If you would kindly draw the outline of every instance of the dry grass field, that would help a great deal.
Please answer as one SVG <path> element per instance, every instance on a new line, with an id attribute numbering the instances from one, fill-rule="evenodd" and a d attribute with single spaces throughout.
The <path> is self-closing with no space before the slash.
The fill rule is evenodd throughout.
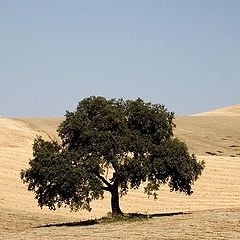
<path id="1" fill-rule="evenodd" d="M 27 167 L 31 153 L 33 140 L 37 135 L 41 135 L 46 139 L 50 138 L 57 139 L 56 127 L 63 119 L 14 119 L 0 118 L 0 216 L 0 239 L 107 239 L 240 239 L 240 188 L 239 184 L 240 174 L 240 105 L 238 105 L 206 113 L 185 117 L 177 117 L 175 121 L 177 125 L 175 135 L 187 143 L 191 152 L 196 153 L 199 160 L 204 159 L 206 164 L 203 174 L 194 186 L 194 193 L 190 197 L 174 192 L 170 193 L 167 187 L 163 186 L 156 201 L 144 195 L 142 188 L 136 191 L 130 191 L 128 195 L 121 199 L 121 206 L 124 212 L 135 212 L 151 214 L 182 212 L 187 213 L 180 215 L 156 217 L 146 220 L 123 222 L 103 223 L 86 226 L 57 226 L 57 224 L 78 222 L 90 219 L 100 218 L 107 215 L 110 210 L 109 198 L 108 194 L 103 200 L 96 201 L 92 205 L 92 212 L 83 211 L 70 213 L 68 209 L 60 209 L 54 212 L 47 209 L 40 209 L 37 205 L 33 193 L 27 192 L 26 187 L 20 180 L 20 170 Z M 52 227 L 42 227 L 51 223 Z"/>

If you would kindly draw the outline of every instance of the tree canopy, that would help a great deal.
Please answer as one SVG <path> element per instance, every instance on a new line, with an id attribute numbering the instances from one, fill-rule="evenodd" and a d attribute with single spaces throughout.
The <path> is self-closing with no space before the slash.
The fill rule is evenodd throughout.
<path id="1" fill-rule="evenodd" d="M 53 210 L 66 204 L 73 210 L 84 209 L 91 210 L 90 202 L 95 199 L 103 198 L 105 190 L 111 193 L 111 206 L 113 214 L 122 214 L 119 203 L 119 195 L 127 194 L 129 189 L 137 189 L 142 183 L 146 182 L 145 193 L 157 197 L 157 192 L 162 184 L 168 184 L 170 191 L 179 191 L 191 196 L 193 184 L 201 174 L 205 163 L 197 161 L 195 156 L 189 153 L 186 144 L 173 137 L 174 120 L 174 113 L 167 110 L 164 105 L 147 103 L 139 98 L 135 100 L 109 99 L 94 96 L 81 100 L 74 112 L 66 112 L 65 119 L 57 129 L 62 142 L 47 141 L 39 137 L 33 143 L 33 158 L 29 161 L 30 168 L 21 171 L 21 177 L 24 183 L 28 183 L 28 190 L 34 192 L 40 207 L 46 206 Z"/>

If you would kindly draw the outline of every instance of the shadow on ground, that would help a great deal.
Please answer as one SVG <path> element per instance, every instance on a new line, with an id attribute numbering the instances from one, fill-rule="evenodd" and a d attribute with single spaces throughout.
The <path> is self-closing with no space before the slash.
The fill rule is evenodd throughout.
<path id="1" fill-rule="evenodd" d="M 166 213 L 146 214 L 134 213 L 124 214 L 123 216 L 111 217 L 113 216 L 103 217 L 99 219 L 85 220 L 87 221 L 72 222 L 60 223 L 50 224 L 34 227 L 36 228 L 55 227 L 61 227 L 66 226 L 70 227 L 77 226 L 88 226 L 103 223 L 107 223 L 123 221 L 129 221 L 129 222 L 141 220 L 154 218 L 159 217 L 165 217 L 169 216 L 182 215 L 190 214 L 192 213 L 177 212 L 174 212 L 170 213 Z"/>

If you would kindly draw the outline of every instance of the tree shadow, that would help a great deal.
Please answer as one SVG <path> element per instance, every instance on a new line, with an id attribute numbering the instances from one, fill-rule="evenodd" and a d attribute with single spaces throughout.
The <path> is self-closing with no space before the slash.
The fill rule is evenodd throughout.
<path id="1" fill-rule="evenodd" d="M 99 224 L 103 223 L 107 223 L 123 221 L 131 221 L 129 222 L 141 220 L 154 218 L 159 217 L 166 217 L 180 215 L 185 215 L 192 214 L 189 212 L 171 212 L 169 213 L 159 213 L 151 214 L 131 213 L 125 214 L 122 216 L 110 216 L 104 217 L 97 219 L 93 219 L 84 221 L 74 222 L 58 223 L 43 225 L 34 227 L 36 228 L 40 228 L 55 227 L 63 227 L 68 226 L 66 227 L 83 226 L 87 226 Z"/>

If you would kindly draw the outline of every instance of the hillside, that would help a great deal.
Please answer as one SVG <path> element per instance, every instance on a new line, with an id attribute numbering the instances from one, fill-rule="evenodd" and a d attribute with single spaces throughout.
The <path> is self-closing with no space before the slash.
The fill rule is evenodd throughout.
<path id="1" fill-rule="evenodd" d="M 47 224 L 80 221 L 104 216 L 110 211 L 108 194 L 103 201 L 97 201 L 92 204 L 93 211 L 89 213 L 84 211 L 70 213 L 68 209 L 62 209 L 52 212 L 47 209 L 40 209 L 37 205 L 34 195 L 26 190 L 19 177 L 20 170 L 27 167 L 31 152 L 32 143 L 37 134 L 47 139 L 52 138 L 57 140 L 56 128 L 63 118 L 33 119 L 12 119 L 0 118 L 0 161 L 1 165 L 0 172 L 0 217 L 1 221 L 0 228 L 0 239 L 104 239 L 108 238 L 135 239 L 145 239 L 149 238 L 166 239 L 240 239 L 240 227 L 239 223 L 240 215 L 240 188 L 238 183 L 240 175 L 240 116 L 236 114 L 239 108 L 231 107 L 231 114 L 227 114 L 226 108 L 222 110 L 226 113 L 217 115 L 208 114 L 183 117 L 177 117 L 175 121 L 177 125 L 175 132 L 176 136 L 183 140 L 188 144 L 190 151 L 196 153 L 199 160 L 204 159 L 207 164 L 203 174 L 194 186 L 194 194 L 190 197 L 178 193 L 170 192 L 167 187 L 162 187 L 157 201 L 148 198 L 143 192 L 143 187 L 135 191 L 130 191 L 128 195 L 121 199 L 121 205 L 124 212 L 158 213 L 183 211 L 192 214 L 188 215 L 158 218 L 142 222 L 124 223 L 115 223 L 107 225 L 98 225 L 83 227 L 68 227 L 34 228 Z M 173 225 L 174 229 L 168 231 Z"/>
<path id="2" fill-rule="evenodd" d="M 176 127 L 175 131 L 175 135 L 185 142 L 186 142 L 189 147 L 190 151 L 198 155 L 207 155 L 229 156 L 233 157 L 240 156 L 240 105 L 236 105 L 224 108 L 215 110 L 210 112 L 202 113 L 191 116 L 181 117 L 177 117 L 175 121 Z"/>
<path id="3" fill-rule="evenodd" d="M 187 143 L 190 151 L 198 155 L 204 155 L 209 154 L 221 156 L 230 156 L 235 157 L 240 155 L 240 117 L 226 116 L 199 116 L 177 117 L 175 123 L 177 126 L 175 130 L 175 135 L 182 140 Z"/>
<path id="4" fill-rule="evenodd" d="M 230 156 L 235 157 L 240 155 L 240 105 L 237 105 L 228 107 L 209 112 L 197 114 L 192 116 L 177 116 L 175 120 L 176 127 L 174 131 L 175 136 L 186 142 L 191 152 L 200 155 L 207 155 Z M 51 136 L 55 140 L 59 139 L 56 130 L 58 126 L 65 118 L 25 118 L 27 119 L 17 119 L 26 123 L 31 128 L 41 133 L 42 132 Z"/>
<path id="5" fill-rule="evenodd" d="M 18 119 L 16 120 L 26 123 L 29 128 L 39 132 L 40 133 L 44 133 L 50 136 L 54 140 L 58 140 L 57 128 L 59 125 L 64 119 L 65 118 L 25 118 L 23 119 Z"/>
<path id="6" fill-rule="evenodd" d="M 236 105 L 235 105 L 222 108 L 214 110 L 208 112 L 200 113 L 193 115 L 194 116 L 229 116 L 227 117 L 231 116 L 240 117 L 240 104 Z"/>

